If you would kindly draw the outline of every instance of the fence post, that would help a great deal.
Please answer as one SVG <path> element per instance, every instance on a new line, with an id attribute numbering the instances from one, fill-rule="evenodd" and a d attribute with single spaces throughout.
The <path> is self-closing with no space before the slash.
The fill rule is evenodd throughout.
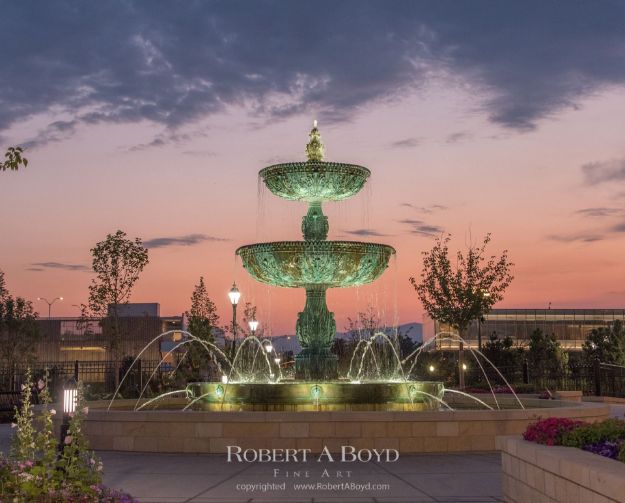
<path id="1" fill-rule="evenodd" d="M 593 363 L 594 377 L 594 381 L 595 395 L 597 396 L 601 396 L 601 371 L 600 362 L 598 358 L 596 358 Z"/>
<path id="2" fill-rule="evenodd" d="M 78 383 L 79 375 L 79 364 L 78 360 L 75 360 L 74 365 L 74 378 Z"/>
<path id="3" fill-rule="evenodd" d="M 137 368 L 139 375 L 139 393 L 141 393 L 142 388 L 143 390 L 142 375 L 142 365 L 140 357 L 137 361 Z"/>
<path id="4" fill-rule="evenodd" d="M 529 385 L 529 372 L 528 363 L 526 359 L 524 359 L 522 368 L 523 378 L 523 383 L 527 385 L 528 383 Z"/>

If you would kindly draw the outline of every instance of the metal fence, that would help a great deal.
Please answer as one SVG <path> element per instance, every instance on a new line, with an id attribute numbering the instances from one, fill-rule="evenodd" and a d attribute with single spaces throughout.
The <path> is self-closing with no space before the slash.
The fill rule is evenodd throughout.
<path id="1" fill-rule="evenodd" d="M 124 360 L 122 361 L 85 361 L 63 362 L 38 362 L 29 367 L 26 366 L 0 367 L 0 391 L 19 391 L 26 380 L 26 372 L 30 368 L 35 383 L 44 376 L 47 370 L 52 395 L 56 397 L 64 383 L 72 377 L 82 382 L 93 393 L 114 393 L 116 386 L 116 373 L 118 377 L 119 384 L 130 367 L 132 360 Z M 139 359 L 128 373 L 123 385 L 122 393 L 134 395 L 140 392 L 144 385 L 154 376 L 158 382 L 164 373 L 168 373 L 172 369 L 167 365 L 159 365 L 160 361 Z"/>

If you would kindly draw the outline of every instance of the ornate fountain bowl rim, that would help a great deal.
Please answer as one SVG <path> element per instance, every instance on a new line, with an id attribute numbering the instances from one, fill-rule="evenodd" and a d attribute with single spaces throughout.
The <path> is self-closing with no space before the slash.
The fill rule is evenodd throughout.
<path id="1" fill-rule="evenodd" d="M 236 255 L 240 256 L 247 271 L 260 282 L 276 286 L 295 288 L 309 288 L 313 287 L 330 288 L 350 287 L 368 283 L 378 278 L 388 266 L 389 258 L 396 253 L 394 248 L 389 245 L 356 241 L 280 241 L 276 242 L 259 243 L 242 246 L 236 250 Z"/>
<path id="2" fill-rule="evenodd" d="M 283 198 L 310 202 L 328 200 L 338 201 L 352 196 L 359 192 L 371 173 L 368 168 L 353 164 L 321 161 L 307 161 L 303 162 L 293 162 L 271 165 L 261 170 L 259 174 L 271 192 Z M 341 182 L 336 184 L 328 183 L 328 177 Z M 315 175 L 320 175 L 324 178 L 317 178 L 321 183 L 315 183 Z M 308 176 L 312 177 L 302 182 L 300 176 Z"/>

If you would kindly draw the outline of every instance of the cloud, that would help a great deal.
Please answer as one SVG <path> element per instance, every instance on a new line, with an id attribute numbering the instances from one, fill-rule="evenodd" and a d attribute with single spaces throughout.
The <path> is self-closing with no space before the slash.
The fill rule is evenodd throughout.
<path id="1" fill-rule="evenodd" d="M 625 208 L 593 207 L 595 208 L 586 208 L 578 210 L 574 213 L 587 217 L 596 217 L 600 218 L 607 217 L 617 216 L 621 215 L 625 213 Z"/>
<path id="2" fill-rule="evenodd" d="M 578 233 L 580 234 L 562 235 L 549 235 L 547 238 L 553 241 L 568 243 L 573 242 L 582 242 L 589 243 L 603 240 L 605 236 L 601 236 L 597 234 L 587 233 Z"/>
<path id="3" fill-rule="evenodd" d="M 594 185 L 611 181 L 625 181 L 625 159 L 615 159 L 613 160 L 600 162 L 596 162 L 584 164 L 581 168 L 587 183 Z"/>
<path id="4" fill-rule="evenodd" d="M 446 143 L 451 144 L 457 143 L 461 141 L 469 139 L 472 137 L 471 133 L 465 131 L 461 131 L 448 135 L 445 141 Z"/>
<path id="5" fill-rule="evenodd" d="M 409 233 L 426 236 L 433 236 L 438 235 L 444 232 L 443 228 L 437 225 L 428 224 L 420 220 L 410 219 L 405 219 L 397 221 L 410 227 Z"/>
<path id="6" fill-rule="evenodd" d="M 380 237 L 387 236 L 387 234 L 381 233 L 377 231 L 369 229 L 358 229 L 354 230 L 349 230 L 343 231 L 350 235 L 363 236 L 367 236 Z"/>
<path id="7" fill-rule="evenodd" d="M 191 246 L 209 241 L 211 242 L 226 241 L 226 239 L 200 234 L 191 234 L 177 237 L 163 237 L 150 239 L 143 242 L 144 246 L 149 249 L 169 247 L 172 246 Z"/>
<path id="8" fill-rule="evenodd" d="M 405 0 L 360 2 L 355 0 L 306 2 L 241 1 L 179 2 L 174 10 L 163 0 L 148 2 L 37 2 L 26 0 L 4 4 L 0 40 L 3 53 L 2 95 L 0 99 L 0 133 L 25 118 L 62 112 L 66 123 L 128 123 L 144 121 L 162 125 L 169 132 L 232 106 L 244 106 L 254 115 L 278 119 L 301 113 L 313 113 L 324 122 L 346 120 L 370 104 L 392 99 L 421 88 L 434 75 L 449 75 L 474 89 L 472 108 L 503 127 L 518 131 L 533 130 L 541 119 L 578 106 L 581 99 L 606 87 L 625 83 L 625 65 L 621 64 L 625 39 L 625 5 L 621 2 L 573 2 L 564 9 L 559 3 L 530 0 L 523 2 L 417 2 Z M 52 123 L 30 142 L 33 147 L 60 140 L 71 130 L 62 131 Z"/>
<path id="9" fill-rule="evenodd" d="M 398 148 L 411 148 L 420 145 L 422 140 L 418 138 L 407 138 L 405 139 L 396 141 L 391 143 L 391 147 Z"/>
<path id="10" fill-rule="evenodd" d="M 22 143 L 22 146 L 26 149 L 33 149 L 44 146 L 48 144 L 62 141 L 71 137 L 75 132 L 79 122 L 79 121 L 77 119 L 66 121 L 61 120 L 50 123 L 44 128 L 38 132 L 37 136 Z"/>
<path id="11" fill-rule="evenodd" d="M 33 271 L 42 271 L 50 269 L 58 269 L 62 270 L 71 271 L 90 272 L 91 268 L 87 266 L 80 264 L 70 264 L 55 262 L 43 262 L 39 263 L 32 263 L 30 267 L 26 270 Z"/>
<path id="12" fill-rule="evenodd" d="M 625 233 L 625 221 L 611 227 L 611 231 L 617 233 Z"/>
<path id="13" fill-rule="evenodd" d="M 411 203 L 401 203 L 400 206 L 404 207 L 408 207 L 413 209 L 418 212 L 423 213 L 430 214 L 438 211 L 442 211 L 448 209 L 448 207 L 443 205 L 435 204 L 430 205 L 426 206 L 418 206 Z"/>

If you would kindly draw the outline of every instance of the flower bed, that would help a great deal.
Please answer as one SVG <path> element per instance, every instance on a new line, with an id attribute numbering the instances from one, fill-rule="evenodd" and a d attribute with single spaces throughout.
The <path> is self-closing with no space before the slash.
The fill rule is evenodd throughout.
<path id="1" fill-rule="evenodd" d="M 36 502 L 59 503 L 64 502 L 131 503 L 136 501 L 131 496 L 108 488 L 102 485 L 102 464 L 88 448 L 87 442 L 82 430 L 82 423 L 88 411 L 82 401 L 82 392 L 79 386 L 76 410 L 71 416 L 64 441 L 59 444 L 53 433 L 53 417 L 57 412 L 50 407 L 50 398 L 46 385 L 40 390 L 43 405 L 41 413 L 36 419 L 32 407 L 31 392 L 32 382 L 28 373 L 27 382 L 22 389 L 22 407 L 16 411 L 11 451 L 9 458 L 0 456 L 0 502 Z"/>
<path id="2" fill-rule="evenodd" d="M 589 452 L 620 461 L 625 462 L 625 421 L 617 419 L 608 419 L 604 421 L 592 424 L 579 421 L 574 421 L 564 418 L 548 418 L 529 425 L 523 436 L 524 440 L 551 446 L 558 445 L 579 448 Z"/>

